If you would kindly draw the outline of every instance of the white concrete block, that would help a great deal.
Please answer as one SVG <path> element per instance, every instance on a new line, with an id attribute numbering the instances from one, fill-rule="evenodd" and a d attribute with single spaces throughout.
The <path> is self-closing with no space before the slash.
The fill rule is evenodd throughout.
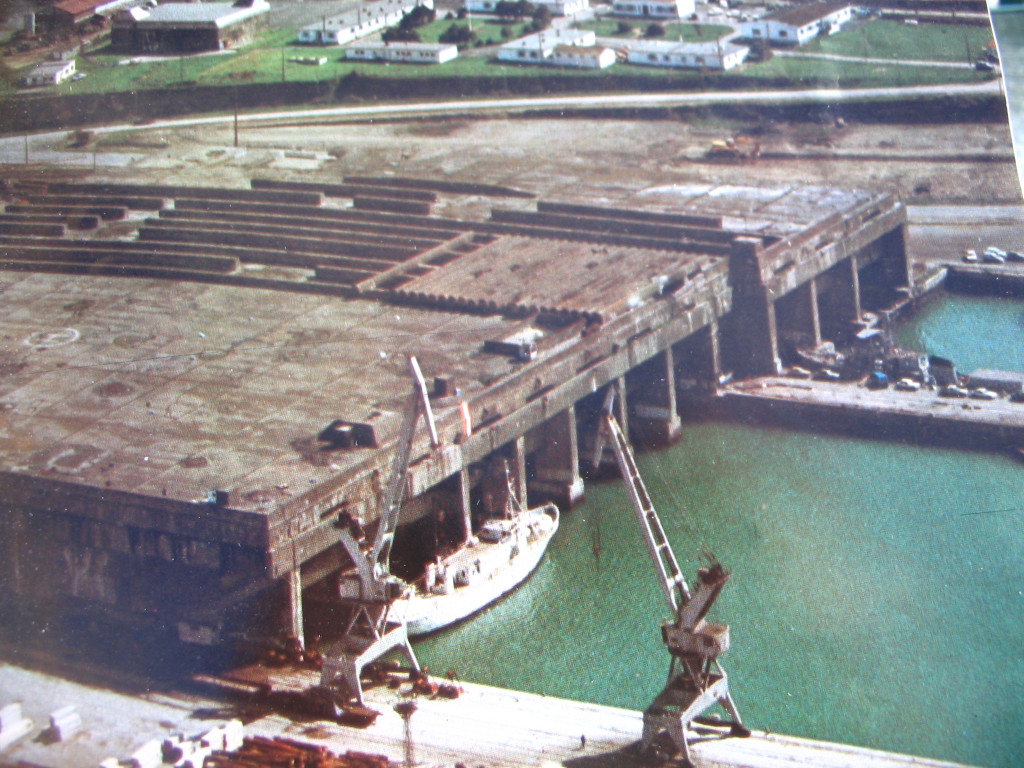
<path id="1" fill-rule="evenodd" d="M 180 763 L 181 768 L 203 768 L 206 758 L 211 755 L 214 750 L 210 747 L 206 746 L 200 746 Z"/>
<path id="2" fill-rule="evenodd" d="M 243 746 L 244 738 L 244 726 L 241 720 L 235 719 L 226 723 L 224 727 L 225 731 L 225 739 L 224 750 L 231 752 L 238 750 Z"/>
<path id="3" fill-rule="evenodd" d="M 156 738 L 146 743 L 132 754 L 128 764 L 133 768 L 157 768 L 162 762 L 161 741 Z"/>
<path id="4" fill-rule="evenodd" d="M 29 719 L 22 716 L 21 702 L 15 702 L 0 708 L 0 750 L 3 750 L 32 731 L 33 722 Z"/>
<path id="5" fill-rule="evenodd" d="M 73 705 L 69 705 L 54 711 L 50 716 L 50 734 L 56 741 L 61 742 L 66 741 L 80 729 L 82 725 L 82 718 Z"/>
<path id="6" fill-rule="evenodd" d="M 214 750 L 220 751 L 224 749 L 225 733 L 225 726 L 217 726 L 203 735 L 200 740 L 201 747 L 208 747 Z"/>
<path id="7" fill-rule="evenodd" d="M 0 708 L 0 733 L 20 722 L 23 718 L 23 716 L 20 702 L 14 702 Z"/>

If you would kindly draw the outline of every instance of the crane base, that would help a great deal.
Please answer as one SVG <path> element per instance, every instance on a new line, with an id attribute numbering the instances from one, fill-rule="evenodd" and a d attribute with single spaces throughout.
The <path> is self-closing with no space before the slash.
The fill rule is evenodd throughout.
<path id="1" fill-rule="evenodd" d="M 385 632 L 376 638 L 368 638 L 350 635 L 324 650 L 320 687 L 330 690 L 337 688 L 339 682 L 343 685 L 346 702 L 353 701 L 359 705 L 364 705 L 362 692 L 361 677 L 362 669 L 368 664 L 381 658 L 393 650 L 401 651 L 415 671 L 419 671 L 419 665 L 408 639 L 407 629 L 404 622 L 388 625 Z"/>
<path id="2" fill-rule="evenodd" d="M 733 719 L 720 724 L 729 728 L 729 735 L 743 737 L 750 735 L 750 730 L 743 726 L 728 689 L 728 680 L 724 674 L 708 676 L 705 687 L 698 689 L 688 675 L 678 674 L 672 678 L 655 700 L 644 712 L 642 746 L 646 752 L 665 757 L 679 756 L 685 764 L 691 765 L 687 732 L 691 724 L 714 705 L 720 704 Z"/>

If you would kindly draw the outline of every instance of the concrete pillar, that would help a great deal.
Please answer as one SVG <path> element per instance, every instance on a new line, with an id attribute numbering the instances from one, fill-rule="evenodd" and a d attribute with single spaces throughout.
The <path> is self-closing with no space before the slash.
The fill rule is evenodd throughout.
<path id="1" fill-rule="evenodd" d="M 290 637 L 295 638 L 301 647 L 305 648 L 303 611 L 302 602 L 302 581 L 300 568 L 295 568 L 284 576 L 287 593 L 287 630 Z"/>
<path id="2" fill-rule="evenodd" d="M 862 316 L 861 298 L 859 272 L 859 261 L 856 254 L 852 254 L 849 259 L 850 279 L 850 298 L 852 314 L 852 320 L 856 322 L 860 320 Z"/>
<path id="3" fill-rule="evenodd" d="M 639 381 L 633 378 L 637 385 L 630 407 L 633 417 L 631 427 L 641 443 L 652 446 L 669 445 L 681 437 L 681 422 L 677 411 L 675 366 L 673 349 L 669 347 L 641 366 L 637 373 L 645 377 Z"/>
<path id="4" fill-rule="evenodd" d="M 887 285 L 899 288 L 906 288 L 912 286 L 912 279 L 911 262 L 908 256 L 906 244 L 907 238 L 907 224 L 905 223 L 880 238 L 879 244 L 884 250 L 881 260 Z"/>
<path id="5" fill-rule="evenodd" d="M 760 238 L 748 237 L 738 237 L 733 240 L 730 258 L 730 280 L 733 286 L 733 306 L 729 325 L 731 345 L 734 355 L 729 358 L 740 375 L 763 375 L 781 372 L 781 361 L 779 356 L 777 320 L 774 302 L 767 294 L 763 282 L 761 258 L 764 243 Z"/>
<path id="6" fill-rule="evenodd" d="M 472 532 L 471 499 L 471 485 L 468 467 L 465 467 L 458 472 L 458 481 L 459 503 L 462 520 L 462 540 L 465 541 L 471 536 Z"/>
<path id="7" fill-rule="evenodd" d="M 579 472 L 579 448 L 576 424 L 575 406 L 571 406 L 564 411 L 553 416 L 544 423 L 542 443 L 537 453 L 536 472 L 532 490 L 538 495 L 553 501 L 564 509 L 568 508 L 581 501 L 584 495 L 584 484 Z"/>
<path id="8" fill-rule="evenodd" d="M 624 434 L 629 435 L 629 408 L 627 384 L 625 376 L 617 377 L 616 384 L 618 391 L 618 395 L 615 401 L 615 414 L 619 424 Z"/>
<path id="9" fill-rule="evenodd" d="M 743 297 L 741 304 L 734 304 L 732 325 L 734 338 L 734 346 L 737 351 L 734 362 L 737 370 L 741 375 L 768 375 L 781 373 L 782 365 L 779 353 L 776 311 L 774 303 L 765 294 Z"/>
<path id="10" fill-rule="evenodd" d="M 812 278 L 806 285 L 808 309 L 809 309 L 811 322 L 811 330 L 813 335 L 815 346 L 819 346 L 822 342 L 822 337 L 819 305 L 818 300 L 818 290 L 816 278 Z"/>
<path id="11" fill-rule="evenodd" d="M 714 390 L 723 379 L 723 368 L 721 348 L 721 331 L 717 319 L 712 319 L 710 323 L 698 333 L 702 347 L 701 357 L 704 359 L 696 361 L 696 377 L 701 385 Z"/>
<path id="12" fill-rule="evenodd" d="M 513 441 L 511 445 L 513 456 L 509 464 L 513 490 L 520 504 L 527 506 L 526 452 L 525 447 L 525 436 L 520 436 Z"/>

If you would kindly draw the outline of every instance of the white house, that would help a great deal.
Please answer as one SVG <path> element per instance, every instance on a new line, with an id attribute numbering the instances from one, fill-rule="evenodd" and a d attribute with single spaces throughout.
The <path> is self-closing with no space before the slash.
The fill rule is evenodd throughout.
<path id="1" fill-rule="evenodd" d="M 557 66 L 591 69 L 605 69 L 616 62 L 616 55 L 613 49 L 598 45 L 588 46 L 559 45 L 554 50 L 549 60 L 550 64 Z"/>
<path id="2" fill-rule="evenodd" d="M 638 17 L 654 19 L 680 19 L 688 17 L 695 12 L 696 7 L 695 0 L 614 0 L 612 5 L 613 15 Z"/>
<path id="3" fill-rule="evenodd" d="M 854 6 L 843 2 L 814 2 L 785 8 L 766 15 L 762 18 L 746 22 L 741 25 L 741 38 L 749 40 L 763 39 L 775 44 L 799 46 L 821 34 L 833 34 L 854 17 Z"/>
<path id="4" fill-rule="evenodd" d="M 718 70 L 731 70 L 744 62 L 749 52 L 749 47 L 721 41 L 712 41 L 693 43 L 658 40 L 622 40 L 622 47 L 627 49 L 627 62 L 637 65 Z"/>
<path id="5" fill-rule="evenodd" d="M 554 16 L 571 16 L 590 8 L 590 0 L 530 0 L 535 7 L 546 6 Z M 464 6 L 468 12 L 479 14 L 493 14 L 500 0 L 464 0 Z"/>
<path id="6" fill-rule="evenodd" d="M 59 84 L 71 78 L 76 72 L 76 63 L 74 59 L 63 61 L 46 61 L 36 66 L 25 76 L 23 81 L 25 86 L 46 86 Z"/>
<path id="7" fill-rule="evenodd" d="M 565 28 L 553 28 L 505 43 L 499 48 L 498 57 L 500 61 L 520 63 L 547 63 L 558 46 L 585 47 L 596 46 L 596 35 L 594 31 Z"/>
<path id="8" fill-rule="evenodd" d="M 421 5 L 430 9 L 434 9 L 434 0 L 379 0 L 379 2 L 363 3 L 338 16 L 324 18 L 319 22 L 300 29 L 298 37 L 300 43 L 319 45 L 341 45 L 366 36 L 400 22 L 403 16 L 416 7 Z"/>
<path id="9" fill-rule="evenodd" d="M 347 59 L 370 61 L 382 61 L 398 63 L 431 64 L 441 64 L 457 58 L 458 50 L 456 45 L 401 42 L 392 43 L 364 42 L 347 47 L 344 52 Z"/>

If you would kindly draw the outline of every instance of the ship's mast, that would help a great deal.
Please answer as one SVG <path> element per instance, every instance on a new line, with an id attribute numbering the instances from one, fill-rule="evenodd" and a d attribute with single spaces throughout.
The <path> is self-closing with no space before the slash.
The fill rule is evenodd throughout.
<path id="1" fill-rule="evenodd" d="M 408 402 L 375 534 L 372 541 L 367 541 L 363 527 L 354 519 L 341 529 L 339 538 L 356 569 L 340 576 L 338 588 L 341 601 L 350 613 L 342 638 L 325 650 L 320 687 L 329 691 L 334 701 L 363 703 L 360 677 L 362 668 L 393 650 L 400 650 L 417 672 L 419 666 L 408 639 L 405 617 L 393 609 L 396 602 L 408 596 L 410 589 L 408 584 L 390 572 L 390 555 L 400 511 L 417 423 L 420 415 L 424 415 L 433 448 L 438 448 L 439 442 L 425 382 L 416 358 L 411 357 L 410 367 L 414 383 Z"/>
<path id="2" fill-rule="evenodd" d="M 732 719 L 728 723 L 731 735 L 746 736 L 751 733 L 743 725 L 729 691 L 726 673 L 718 662 L 718 656 L 729 649 L 729 629 L 727 625 L 708 622 L 705 618 L 730 576 L 717 562 L 699 570 L 695 588 L 691 593 L 636 464 L 633 452 L 615 417 L 613 409 L 615 390 L 612 386 L 606 396 L 595 453 L 595 467 L 600 460 L 605 445 L 610 445 L 629 491 L 635 515 L 644 537 L 648 552 L 655 565 L 661 588 L 674 618 L 662 625 L 662 636 L 672 658 L 666 686 L 645 711 L 642 744 L 646 751 L 667 755 L 680 754 L 687 765 L 692 765 L 687 738 L 687 729 L 693 721 L 716 704 L 721 705 Z"/>

